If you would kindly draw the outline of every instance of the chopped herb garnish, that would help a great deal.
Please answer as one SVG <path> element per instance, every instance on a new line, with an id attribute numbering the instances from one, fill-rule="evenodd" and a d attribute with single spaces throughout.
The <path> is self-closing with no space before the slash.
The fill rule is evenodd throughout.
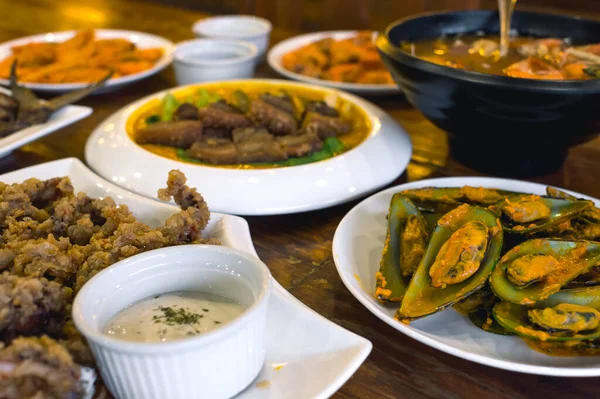
<path id="1" fill-rule="evenodd" d="M 221 322 L 216 320 L 213 322 L 216 324 L 221 324 Z"/>
<path id="2" fill-rule="evenodd" d="M 209 312 L 209 309 L 207 309 L 203 308 L 202 310 L 206 312 Z"/>
<path id="3" fill-rule="evenodd" d="M 153 319 L 155 319 L 155 323 L 162 322 L 170 326 L 179 325 L 185 325 L 196 324 L 203 315 L 191 312 L 189 310 L 182 308 L 178 309 L 174 309 L 171 307 L 166 307 L 160 306 L 154 310 L 160 310 L 163 314 L 159 316 L 154 316 Z"/>

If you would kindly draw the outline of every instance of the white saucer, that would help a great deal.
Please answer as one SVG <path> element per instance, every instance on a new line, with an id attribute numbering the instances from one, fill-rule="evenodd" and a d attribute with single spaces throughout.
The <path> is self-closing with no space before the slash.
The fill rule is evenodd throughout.
<path id="1" fill-rule="evenodd" d="M 327 398 L 343 385 L 364 361 L 372 348 L 372 344 L 367 340 L 329 321 L 297 300 L 275 281 L 274 288 L 269 307 L 266 361 L 262 371 L 254 382 L 236 398 L 253 399 L 288 399 Z M 32 177 L 43 179 L 60 176 L 70 176 L 76 192 L 82 191 L 93 197 L 111 196 L 117 203 L 126 204 L 141 221 L 153 226 L 160 225 L 167 217 L 180 210 L 175 206 L 148 199 L 122 189 L 96 175 L 77 159 L 69 158 L 26 168 L 0 176 L 0 181 L 7 183 L 19 182 Z M 247 222 L 243 218 L 213 212 L 204 236 L 216 237 L 226 246 L 242 250 L 257 256 L 251 238 Z M 166 183 L 166 173 L 155 178 Z"/>
<path id="2" fill-rule="evenodd" d="M 96 37 L 104 39 L 124 38 L 134 43 L 140 48 L 149 48 L 158 47 L 162 48 L 164 52 L 162 58 L 151 68 L 138 73 L 108 80 L 105 86 L 95 91 L 94 94 L 104 93 L 114 91 L 125 86 L 158 73 L 169 65 L 172 60 L 173 43 L 162 37 L 142 32 L 125 30 L 107 29 L 95 29 Z M 11 47 L 18 45 L 22 45 L 33 42 L 62 42 L 68 40 L 77 33 L 73 30 L 40 34 L 21 38 L 5 42 L 0 44 L 0 60 L 4 59 L 12 54 Z M 62 93 L 83 88 L 89 85 L 89 83 L 66 83 L 60 84 L 38 83 L 20 83 L 21 85 L 37 92 L 52 93 Z M 10 82 L 6 79 L 0 79 L 0 85 L 8 86 Z"/>
<path id="3" fill-rule="evenodd" d="M 290 52 L 322 39 L 330 37 L 336 40 L 342 40 L 356 35 L 360 31 L 352 30 L 350 31 L 328 31 L 305 34 L 292 37 L 277 44 L 269 52 L 267 58 L 269 65 L 278 73 L 290 79 L 294 80 L 337 89 L 347 91 L 355 94 L 372 96 L 396 94 L 403 94 L 402 90 L 395 84 L 369 84 L 337 82 L 305 76 L 285 69 L 282 64 L 282 59 L 284 55 Z"/>
<path id="4" fill-rule="evenodd" d="M 427 345 L 458 357 L 493 367 L 519 372 L 543 375 L 578 377 L 600 376 L 600 356 L 590 357 L 565 357 L 549 356 L 532 350 L 518 337 L 497 335 L 483 331 L 472 324 L 466 317 L 451 309 L 412 322 L 408 325 L 399 322 L 393 317 L 397 307 L 384 307 L 375 300 L 375 274 L 378 269 L 386 232 L 386 217 L 392 195 L 403 190 L 424 187 L 457 187 L 466 185 L 498 188 L 513 191 L 545 195 L 546 185 L 505 179 L 470 177 L 455 177 L 417 181 L 390 188 L 374 195 L 358 204 L 346 215 L 337 228 L 333 242 L 333 254 L 338 273 L 348 289 L 371 313 L 402 333 Z M 593 199 L 599 206 L 600 200 L 577 193 L 571 193 L 579 197 Z"/>
<path id="5" fill-rule="evenodd" d="M 293 213 L 325 208 L 358 198 L 392 182 L 404 171 L 411 157 L 412 147 L 408 134 L 385 112 L 371 103 L 352 95 L 332 89 L 321 88 L 327 96 L 338 96 L 353 102 L 365 110 L 373 127 L 367 138 L 355 148 L 327 160 L 299 166 L 261 169 L 242 169 L 222 168 L 182 162 L 159 156 L 144 149 L 132 141 L 125 129 L 127 119 L 138 107 L 154 99 L 162 99 L 168 92 L 187 87 L 203 87 L 203 85 L 189 85 L 153 94 L 119 110 L 96 128 L 87 141 L 85 151 L 86 162 L 102 176 L 129 190 L 151 198 L 155 197 L 157 191 L 164 183 L 162 178 L 157 178 L 176 168 L 185 173 L 191 186 L 198 187 L 215 211 L 241 215 L 267 215 Z M 264 83 L 292 91 L 295 86 L 307 88 L 306 84 L 277 80 L 253 80 L 252 82 Z M 244 80 L 212 83 L 233 86 L 250 82 Z"/>
<path id="6" fill-rule="evenodd" d="M 0 138 L 0 158 L 6 156 L 16 149 L 26 144 L 64 127 L 74 123 L 90 115 L 94 111 L 90 107 L 75 105 L 69 105 L 53 113 L 48 120 L 44 123 L 33 125 L 10 134 L 5 137 Z M 10 94 L 9 90 L 0 87 L 0 91 L 6 94 Z"/>

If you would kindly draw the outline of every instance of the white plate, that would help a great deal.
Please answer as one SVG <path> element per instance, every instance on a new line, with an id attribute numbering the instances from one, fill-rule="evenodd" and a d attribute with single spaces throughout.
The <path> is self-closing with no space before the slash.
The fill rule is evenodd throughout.
<path id="1" fill-rule="evenodd" d="M 48 134 L 78 121 L 88 116 L 92 113 L 92 108 L 78 105 L 69 105 L 52 114 L 49 119 L 45 123 L 33 125 L 24 129 L 15 132 L 0 139 L 0 158 L 6 156 L 14 150 L 26 144 L 42 137 Z M 0 92 L 10 95 L 10 91 L 0 87 Z"/>
<path id="2" fill-rule="evenodd" d="M 399 94 L 403 91 L 395 84 L 363 84 L 355 83 L 337 82 L 314 78 L 302 75 L 285 69 L 282 64 L 282 59 L 284 55 L 290 52 L 322 39 L 330 37 L 336 40 L 342 40 L 356 35 L 359 31 L 324 31 L 296 36 L 281 42 L 276 45 L 269 51 L 267 56 L 269 65 L 278 73 L 290 79 L 318 85 L 347 91 L 355 94 L 364 95 L 380 95 Z"/>
<path id="3" fill-rule="evenodd" d="M 104 93 L 116 90 L 130 84 L 158 73 L 170 64 L 172 60 L 173 43 L 163 37 L 136 31 L 108 29 L 95 29 L 97 38 L 105 39 L 124 38 L 134 43 L 140 48 L 148 48 L 159 47 L 164 50 L 163 57 L 151 68 L 142 72 L 112 79 L 109 80 L 104 87 L 94 92 L 94 94 Z M 4 59 L 12 54 L 11 47 L 17 45 L 21 45 L 33 42 L 62 42 L 69 39 L 75 35 L 76 31 L 64 31 L 35 35 L 17 39 L 0 44 L 0 60 Z M 55 93 L 60 93 L 80 89 L 85 87 L 90 83 L 74 83 L 54 84 L 32 83 L 19 83 L 22 85 L 38 92 Z M 0 79 L 0 85 L 9 86 L 9 81 L 4 79 Z"/>
<path id="4" fill-rule="evenodd" d="M 518 372 L 544 375 L 581 377 L 588 376 L 600 376 L 600 357 L 559 357 L 545 355 L 529 349 L 522 339 L 512 336 L 502 336 L 488 333 L 474 326 L 466 317 L 451 309 L 412 322 L 408 325 L 402 324 L 393 318 L 396 307 L 384 307 L 375 300 L 375 274 L 378 269 L 386 231 L 386 217 L 392 195 L 401 190 L 432 186 L 441 187 L 475 186 L 492 187 L 508 190 L 545 195 L 545 185 L 504 179 L 468 177 L 423 180 L 402 185 L 382 191 L 361 202 L 346 215 L 337 228 L 333 242 L 333 256 L 339 274 L 347 288 L 366 308 L 379 318 L 397 330 L 425 344 L 450 354 L 485 365 Z M 598 206 L 600 201 L 578 193 L 572 193 L 576 196 L 594 200 Z"/>
<path id="5" fill-rule="evenodd" d="M 371 351 L 372 345 L 369 341 L 327 320 L 297 300 L 275 281 L 269 311 L 266 362 L 256 381 L 237 397 L 247 399 L 288 399 L 327 398 L 343 385 L 363 362 Z M 161 225 L 166 218 L 180 210 L 175 206 L 142 197 L 118 187 L 96 175 L 77 159 L 70 158 L 33 166 L 0 176 L 0 181 L 7 183 L 19 182 L 32 177 L 42 179 L 69 175 L 76 191 L 82 191 L 93 197 L 111 196 L 117 203 L 126 204 L 140 220 L 152 226 Z M 243 218 L 213 212 L 204 235 L 219 238 L 224 245 L 244 251 L 257 256 L 251 238 L 247 222 Z M 167 175 L 156 176 L 157 180 L 166 181 Z"/>
<path id="6" fill-rule="evenodd" d="M 125 107 L 99 125 L 87 141 L 85 151 L 86 162 L 102 176 L 131 191 L 153 198 L 164 182 L 156 177 L 165 175 L 169 170 L 177 168 L 184 172 L 192 186 L 198 187 L 214 210 L 238 215 L 266 215 L 292 213 L 320 209 L 349 201 L 390 183 L 404 171 L 411 157 L 412 147 L 409 136 L 391 117 L 378 107 L 357 97 L 340 91 L 322 88 L 327 95 L 343 97 L 365 109 L 371 121 L 373 128 L 368 137 L 358 146 L 340 155 L 327 160 L 299 166 L 263 169 L 241 169 L 221 168 L 181 162 L 159 156 L 144 149 L 133 142 L 125 130 L 125 123 L 134 110 L 152 99 L 162 98 L 169 90 L 154 94 Z M 306 84 L 275 80 L 252 80 L 252 82 L 267 83 L 288 88 L 308 86 Z M 229 81 L 220 84 L 236 85 L 247 81 Z"/>

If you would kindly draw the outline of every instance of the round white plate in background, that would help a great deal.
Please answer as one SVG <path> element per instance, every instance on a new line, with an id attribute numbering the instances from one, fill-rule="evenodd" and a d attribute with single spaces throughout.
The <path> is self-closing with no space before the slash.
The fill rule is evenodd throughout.
<path id="1" fill-rule="evenodd" d="M 285 54 L 298 49 L 316 41 L 331 37 L 336 40 L 342 40 L 356 35 L 359 31 L 326 31 L 299 35 L 283 41 L 274 46 L 269 52 L 267 58 L 269 65 L 278 73 L 290 79 L 313 84 L 347 91 L 355 94 L 368 96 L 398 94 L 403 92 L 396 84 L 368 84 L 337 82 L 314 78 L 295 73 L 284 68 L 282 64 L 282 59 Z"/>
<path id="2" fill-rule="evenodd" d="M 366 199 L 354 207 L 339 224 L 333 240 L 333 255 L 337 270 L 346 287 L 368 310 L 383 321 L 402 333 L 427 345 L 458 357 L 493 367 L 519 372 L 543 375 L 579 377 L 592 376 L 600 376 L 600 356 L 588 357 L 562 357 L 545 355 L 529 348 L 522 339 L 515 336 L 502 336 L 486 332 L 473 325 L 467 317 L 450 308 L 439 313 L 414 321 L 407 325 L 395 320 L 394 316 L 397 306 L 384 306 L 375 299 L 375 275 L 378 270 L 387 227 L 386 218 L 391 198 L 394 193 L 404 190 L 426 187 L 443 187 L 478 186 L 544 195 L 546 186 L 540 184 L 504 179 L 472 177 L 453 177 L 451 178 L 429 179 L 405 184 L 384 190 Z M 593 200 L 600 206 L 600 200 L 576 193 L 571 193 L 576 196 Z"/>
<path id="3" fill-rule="evenodd" d="M 164 176 L 172 169 L 179 169 L 187 175 L 189 185 L 198 188 L 213 211 L 242 215 L 267 215 L 293 213 L 325 208 L 355 199 L 389 184 L 405 170 L 411 157 L 412 147 L 408 134 L 385 112 L 371 103 L 350 94 L 328 88 L 319 88 L 326 96 L 341 97 L 364 109 L 371 122 L 372 129 L 367 138 L 355 148 L 329 159 L 309 164 L 296 166 L 258 169 L 235 169 L 188 163 L 159 156 L 137 145 L 129 136 L 126 130 L 126 122 L 132 113 L 142 105 L 154 99 L 161 99 L 169 92 L 188 87 L 203 88 L 202 83 L 164 91 L 151 95 L 125 107 L 111 116 L 96 128 L 86 143 L 85 154 L 86 161 L 94 170 L 105 178 L 129 190 L 155 199 L 157 190 L 164 185 L 163 179 L 155 176 Z M 251 82 L 271 85 L 291 91 L 296 87 L 315 88 L 306 84 L 277 80 L 253 80 L 244 81 L 212 82 L 208 85 L 246 85 Z"/>
<path id="4" fill-rule="evenodd" d="M 152 48 L 159 47 L 163 49 L 163 56 L 153 67 L 147 70 L 134 74 L 111 79 L 106 83 L 104 87 L 94 92 L 94 94 L 104 93 L 113 91 L 158 73 L 165 68 L 171 63 L 174 44 L 165 38 L 150 34 L 136 31 L 107 29 L 95 29 L 96 37 L 100 39 L 108 39 L 123 38 L 135 43 L 138 48 Z M 77 31 L 67 31 L 47 33 L 25 37 L 5 42 L 0 45 L 0 60 L 4 59 L 12 54 L 11 47 L 36 42 L 63 42 L 73 37 Z M 19 84 L 37 92 L 54 93 L 62 93 L 87 87 L 90 83 L 66 83 L 60 84 L 38 83 L 23 83 L 19 82 Z M 10 82 L 6 79 L 0 79 L 0 85 L 8 86 Z"/>

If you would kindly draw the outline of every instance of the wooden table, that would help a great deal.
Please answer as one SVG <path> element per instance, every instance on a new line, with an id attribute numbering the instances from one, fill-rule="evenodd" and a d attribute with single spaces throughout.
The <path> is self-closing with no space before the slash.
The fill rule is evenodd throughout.
<path id="1" fill-rule="evenodd" d="M 337 275 L 332 258 L 331 243 L 336 226 L 355 202 L 325 210 L 298 215 L 248 218 L 256 247 L 260 256 L 271 269 L 275 278 L 295 296 L 328 319 L 372 341 L 375 347 L 366 362 L 335 396 L 341 398 L 497 398 L 556 397 L 569 398 L 598 397 L 600 379 L 567 379 L 533 376 L 489 368 L 448 355 L 414 341 L 383 323 L 365 309 L 346 289 Z M 203 14 L 155 4 L 120 0 L 99 0 L 85 4 L 76 0 L 0 0 L 3 16 L 0 22 L 0 41 L 44 32 L 87 27 L 133 29 L 161 35 L 175 42 L 192 37 L 189 26 Z M 89 98 L 81 103 L 94 108 L 94 114 L 87 119 L 28 145 L 0 160 L 0 173 L 65 157 L 83 158 L 84 145 L 89 134 L 100 122 L 121 107 L 141 97 L 176 85 L 170 68 L 161 74 L 118 92 Z M 449 158 L 446 134 L 427 121 L 400 96 L 372 99 L 403 125 L 413 139 L 414 153 L 407 171 L 394 184 L 430 177 L 473 175 L 479 174 L 462 166 Z M 533 179 L 600 197 L 600 185 L 596 184 L 600 170 L 600 139 L 573 149 L 563 168 L 554 174 Z M 275 28 L 271 38 L 276 42 L 296 33 Z M 274 76 L 267 66 L 261 66 L 259 76 Z"/>

